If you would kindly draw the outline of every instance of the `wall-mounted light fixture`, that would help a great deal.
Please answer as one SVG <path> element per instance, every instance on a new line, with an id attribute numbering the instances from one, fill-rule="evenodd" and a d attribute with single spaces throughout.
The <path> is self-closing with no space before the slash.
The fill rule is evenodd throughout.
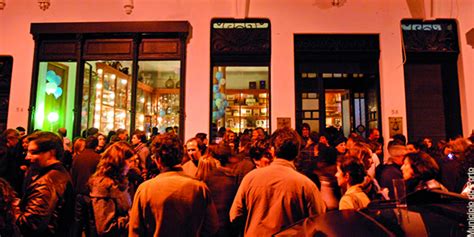
<path id="1" fill-rule="evenodd" d="M 131 14 L 134 7 L 134 5 L 133 0 L 123 0 L 124 5 L 123 6 L 126 14 Z"/>
<path id="2" fill-rule="evenodd" d="M 38 0 L 38 2 L 40 9 L 44 11 L 48 9 L 49 8 L 51 4 L 50 5 L 50 0 Z"/>
<path id="3" fill-rule="evenodd" d="M 6 4 L 6 0 L 0 0 L 0 10 L 3 10 L 5 8 Z"/>

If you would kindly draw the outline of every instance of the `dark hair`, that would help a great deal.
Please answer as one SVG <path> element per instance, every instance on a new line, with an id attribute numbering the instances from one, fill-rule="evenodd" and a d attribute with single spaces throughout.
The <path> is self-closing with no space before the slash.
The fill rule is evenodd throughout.
<path id="1" fill-rule="evenodd" d="M 269 152 L 270 147 L 267 141 L 263 140 L 259 140 L 257 141 L 251 145 L 249 153 L 250 157 L 254 160 L 260 161 L 259 160 L 264 156 L 271 157 L 271 155 Z"/>
<path id="2" fill-rule="evenodd" d="M 351 186 L 362 183 L 364 180 L 367 174 L 363 164 L 360 162 L 359 158 L 352 156 L 345 156 L 344 158 L 340 160 L 338 165 L 341 170 L 343 174 L 349 174 L 349 181 L 348 181 Z"/>
<path id="3" fill-rule="evenodd" d="M 16 192 L 14 190 L 6 180 L 0 177 L 0 235 L 13 236 L 15 225 L 15 218 L 14 203 L 17 198 Z"/>
<path id="4" fill-rule="evenodd" d="M 86 143 L 85 148 L 90 149 L 95 149 L 98 145 L 98 136 L 100 135 L 91 135 L 93 136 L 88 136 L 86 139 Z"/>
<path id="5" fill-rule="evenodd" d="M 163 165 L 170 168 L 181 163 L 182 157 L 182 142 L 176 134 L 172 133 L 161 134 L 156 136 L 153 141 L 151 147 L 152 153 L 157 159 L 160 158 Z"/>
<path id="6" fill-rule="evenodd" d="M 186 141 L 186 145 L 187 144 L 193 141 L 196 142 L 197 145 L 199 150 L 200 150 L 201 154 L 205 154 L 204 153 L 206 149 L 206 145 L 200 138 L 194 137 Z"/>
<path id="7" fill-rule="evenodd" d="M 135 136 L 142 142 L 140 143 L 147 143 L 147 139 L 146 134 L 145 132 L 140 130 L 136 130 L 132 135 L 132 137 Z"/>
<path id="8" fill-rule="evenodd" d="M 220 163 L 224 166 L 228 163 L 229 159 L 232 155 L 232 150 L 230 146 L 228 144 L 224 143 L 220 143 L 219 145 L 215 146 L 215 148 L 211 151 L 214 158 L 220 161 Z"/>
<path id="9" fill-rule="evenodd" d="M 16 127 L 16 130 L 20 132 L 26 132 L 26 129 L 24 127 L 20 126 Z"/>
<path id="10" fill-rule="evenodd" d="M 301 126 L 301 130 L 303 130 L 305 128 L 310 131 L 311 131 L 310 125 L 307 123 L 303 123 Z"/>
<path id="11" fill-rule="evenodd" d="M 294 130 L 290 128 L 285 127 L 276 130 L 272 135 L 270 139 L 270 144 L 274 147 L 275 151 L 275 157 L 282 158 L 291 161 L 295 159 L 298 156 L 301 143 L 301 138 L 298 133 Z"/>
<path id="12" fill-rule="evenodd" d="M 436 162 L 431 156 L 424 152 L 419 151 L 421 152 L 410 153 L 406 154 L 404 159 L 408 159 L 412 169 L 413 169 L 414 175 L 414 179 L 418 181 L 428 181 L 437 177 L 439 171 L 439 167 Z"/>
<path id="13" fill-rule="evenodd" d="M 207 140 L 207 134 L 205 133 L 198 133 L 194 136 L 197 138 L 201 139 L 203 142 L 206 138 Z"/>
<path id="14" fill-rule="evenodd" d="M 396 134 L 393 136 L 393 140 L 395 141 L 399 141 L 404 145 L 406 145 L 407 141 L 406 137 L 402 134 Z"/>
<path id="15" fill-rule="evenodd" d="M 39 131 L 41 132 L 36 132 L 30 135 L 29 134 L 28 141 L 30 142 L 34 141 L 38 148 L 39 153 L 40 152 L 44 152 L 52 150 L 56 151 L 55 152 L 55 156 L 57 160 L 62 160 L 62 159 L 64 155 L 64 148 L 62 139 L 56 134 L 51 132 L 47 132 Z"/>
<path id="16" fill-rule="evenodd" d="M 121 183 L 125 183 L 126 179 L 123 173 L 126 165 L 126 161 L 134 156 L 134 152 L 130 145 L 126 142 L 120 141 L 122 142 L 117 142 L 113 144 L 105 150 L 102 154 L 96 171 L 92 177 L 96 177 L 105 176 L 110 178 Z"/>
<path id="17" fill-rule="evenodd" d="M 97 135 L 95 134 L 99 133 L 99 129 L 95 128 L 96 127 L 92 127 L 88 129 L 87 130 L 87 131 L 85 135 L 86 135 L 86 137 L 93 135 Z"/>

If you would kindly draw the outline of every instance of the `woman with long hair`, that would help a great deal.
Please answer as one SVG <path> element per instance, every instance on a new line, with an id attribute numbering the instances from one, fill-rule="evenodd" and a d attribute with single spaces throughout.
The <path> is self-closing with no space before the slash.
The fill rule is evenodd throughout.
<path id="1" fill-rule="evenodd" d="M 128 186 L 127 173 L 132 166 L 136 159 L 134 152 L 128 143 L 124 142 L 116 142 L 105 150 L 97 167 L 96 171 L 89 180 L 90 191 L 90 195 L 95 225 L 91 227 L 96 230 L 97 236 L 126 236 L 128 224 L 128 212 L 131 206 L 131 198 L 128 192 Z"/>
<path id="2" fill-rule="evenodd" d="M 15 224 L 16 220 L 17 214 L 19 214 L 18 207 L 19 201 L 14 190 L 7 181 L 0 177 L 0 236 L 10 236 L 12 237 L 21 236 L 20 232 L 17 225 Z"/>

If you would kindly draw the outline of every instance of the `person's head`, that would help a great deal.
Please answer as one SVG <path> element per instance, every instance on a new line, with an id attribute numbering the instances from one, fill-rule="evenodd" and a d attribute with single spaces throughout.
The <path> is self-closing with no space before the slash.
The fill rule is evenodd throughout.
<path id="1" fill-rule="evenodd" d="M 207 134 L 205 133 L 198 133 L 194 136 L 197 138 L 201 139 L 201 140 L 205 145 L 209 145 L 208 144 Z"/>
<path id="2" fill-rule="evenodd" d="M 136 130 L 132 135 L 132 137 L 131 141 L 132 145 L 137 145 L 141 143 L 146 143 L 147 141 L 146 133 L 145 132 L 140 130 Z"/>
<path id="3" fill-rule="evenodd" d="M 86 142 L 85 147 L 87 149 L 94 149 L 96 148 L 98 144 L 98 140 L 97 136 L 90 136 L 86 138 Z"/>
<path id="4" fill-rule="evenodd" d="M 117 138 L 118 136 L 119 141 L 127 141 L 128 137 L 128 131 L 125 129 L 117 129 L 116 134 Z"/>
<path id="5" fill-rule="evenodd" d="M 324 133 L 320 133 L 318 143 L 321 144 L 326 145 L 324 146 L 329 146 L 329 142 L 327 138 L 327 135 Z"/>
<path id="6" fill-rule="evenodd" d="M 29 140 L 28 139 L 28 135 L 25 135 L 21 137 L 20 140 L 22 147 L 24 151 L 27 151 L 28 147 Z"/>
<path id="7" fill-rule="evenodd" d="M 66 137 L 67 136 L 67 132 L 66 128 L 59 128 L 57 131 L 58 134 L 62 137 Z"/>
<path id="8" fill-rule="evenodd" d="M 453 147 L 451 142 L 447 143 L 446 143 L 444 147 L 440 150 L 442 150 L 442 154 L 445 156 L 446 156 L 453 153 Z"/>
<path id="9" fill-rule="evenodd" d="M 79 137 L 75 139 L 73 143 L 73 154 L 78 154 L 82 152 L 86 147 L 86 139 L 81 137 Z"/>
<path id="10" fill-rule="evenodd" d="M 421 151 L 420 150 L 420 148 L 418 143 L 416 142 L 408 142 L 406 146 L 407 152 L 412 153 Z"/>
<path id="11" fill-rule="evenodd" d="M 261 168 L 267 166 L 271 163 L 273 159 L 273 154 L 272 156 L 270 146 L 268 142 L 263 140 L 259 140 L 257 141 L 251 145 L 249 153 L 250 157 L 255 164 L 257 168 Z"/>
<path id="12" fill-rule="evenodd" d="M 380 137 L 380 133 L 378 129 L 376 128 L 371 128 L 369 131 L 369 135 L 368 139 L 371 141 L 377 141 Z"/>
<path id="13" fill-rule="evenodd" d="M 15 129 L 8 129 L 4 131 L 2 135 L 4 138 L 6 142 L 7 147 L 12 148 L 16 146 L 18 144 L 20 135 L 18 131 Z"/>
<path id="14" fill-rule="evenodd" d="M 102 148 L 106 146 L 107 142 L 107 139 L 105 135 L 100 133 L 100 135 L 99 133 L 97 137 L 98 141 L 98 147 Z"/>
<path id="15" fill-rule="evenodd" d="M 419 181 L 428 181 L 432 179 L 436 178 L 439 171 L 439 167 L 436 162 L 431 156 L 424 152 L 418 152 L 414 153 L 407 153 L 405 156 L 403 165 L 401 168 L 403 175 L 403 179 L 408 180 L 413 179 Z"/>
<path id="16" fill-rule="evenodd" d="M 151 147 L 152 157 L 155 161 L 158 167 L 162 170 L 171 168 L 176 165 L 180 164 L 182 159 L 182 142 L 176 134 L 172 133 L 163 133 L 165 134 L 160 134 L 156 136 L 153 140 Z"/>
<path id="17" fill-rule="evenodd" d="M 334 147 L 339 154 L 345 154 L 346 152 L 346 143 L 347 139 L 345 137 L 341 136 L 342 137 L 337 138 L 334 143 Z"/>
<path id="18" fill-rule="evenodd" d="M 208 179 L 217 168 L 218 166 L 219 161 L 209 155 L 204 155 L 206 156 L 203 156 L 198 165 L 198 167 L 195 175 L 198 180 L 204 181 L 204 182 L 208 180 Z"/>
<path id="19" fill-rule="evenodd" d="M 190 139 L 186 142 L 185 150 L 186 148 L 186 153 L 192 161 L 199 161 L 205 148 L 205 147 L 202 141 L 198 138 L 195 137 Z"/>
<path id="20" fill-rule="evenodd" d="M 335 175 L 337 179 L 338 185 L 341 187 L 348 187 L 353 186 L 359 184 L 363 182 L 366 176 L 366 170 L 364 169 L 364 165 L 360 162 L 359 158 L 351 156 L 346 156 L 338 162 L 337 167 L 337 171 Z"/>
<path id="21" fill-rule="evenodd" d="M 258 127 L 252 131 L 252 135 L 251 139 L 252 141 L 261 140 L 265 139 L 265 132 L 263 128 L 259 127 Z"/>
<path id="22" fill-rule="evenodd" d="M 159 131 L 158 133 L 158 128 L 157 127 L 153 127 L 152 130 L 152 136 L 154 136 L 158 135 Z"/>
<path id="23" fill-rule="evenodd" d="M 407 151 L 406 147 L 401 141 L 397 140 L 393 140 L 389 142 L 387 148 L 390 156 L 388 159 L 389 161 L 394 163 L 400 166 L 403 165 L 403 157 L 406 155 Z"/>
<path id="24" fill-rule="evenodd" d="M 14 202 L 16 201 L 17 195 L 13 188 L 10 185 L 5 179 L 1 178 L 0 179 L 0 211 L 1 209 L 0 216 L 0 230 L 1 230 L 6 227 L 13 226 L 15 221 L 15 206 Z"/>
<path id="25" fill-rule="evenodd" d="M 426 137 L 423 139 L 423 143 L 426 148 L 430 149 L 433 145 L 432 139 L 428 137 Z"/>
<path id="26" fill-rule="evenodd" d="M 365 143 L 365 141 L 363 137 L 356 133 L 351 133 L 348 138 L 346 142 L 346 149 L 350 150 L 355 143 Z"/>
<path id="27" fill-rule="evenodd" d="M 251 145 L 251 136 L 245 133 L 241 135 L 239 141 L 239 147 L 238 149 L 239 153 L 248 153 L 249 150 Z"/>
<path id="28" fill-rule="evenodd" d="M 229 130 L 227 130 L 224 135 L 223 141 L 229 143 L 234 143 L 236 139 L 236 135 L 233 131 Z"/>
<path id="29" fill-rule="evenodd" d="M 301 139 L 297 132 L 290 128 L 284 127 L 286 128 L 281 128 L 276 130 L 272 135 L 270 139 L 270 145 L 274 152 L 274 156 L 278 158 L 286 159 L 287 160 L 292 161 L 298 156 L 301 143 Z"/>
<path id="30" fill-rule="evenodd" d="M 348 151 L 348 155 L 355 157 L 357 157 L 364 166 L 365 169 L 367 170 L 371 167 L 373 163 L 372 156 L 372 152 L 368 145 L 364 143 L 355 143 L 352 148 Z"/>
<path id="31" fill-rule="evenodd" d="M 134 166 L 134 163 L 136 159 L 134 152 L 130 145 L 126 142 L 121 141 L 113 144 L 105 150 L 102 154 L 94 176 L 105 176 L 110 178 L 119 182 L 123 182 L 127 174 L 129 169 Z"/>
<path id="32" fill-rule="evenodd" d="M 301 136 L 304 138 L 308 138 L 310 134 L 311 130 L 310 125 L 307 123 L 303 123 L 302 125 L 301 132 Z"/>
<path id="33" fill-rule="evenodd" d="M 31 134 L 28 138 L 29 141 L 28 146 L 28 150 L 26 158 L 30 163 L 32 168 L 36 169 L 40 169 L 45 168 L 57 162 L 63 158 L 64 152 L 64 148 L 62 140 L 59 136 L 51 132 L 38 132 Z"/>
<path id="34" fill-rule="evenodd" d="M 24 127 L 20 126 L 18 126 L 17 128 L 16 126 L 16 130 L 19 132 L 20 136 L 25 136 L 26 134 L 26 129 Z"/>
<path id="35" fill-rule="evenodd" d="M 395 140 L 401 143 L 401 144 L 406 145 L 407 143 L 407 141 L 406 137 L 402 134 L 396 134 L 393 136 L 393 140 Z"/>
<path id="36" fill-rule="evenodd" d="M 84 138 L 92 135 L 97 135 L 95 134 L 99 133 L 99 129 L 94 127 L 90 127 L 92 128 L 88 128 L 86 131 L 86 133 Z"/>
<path id="37" fill-rule="evenodd" d="M 166 127 L 165 130 L 166 133 L 175 133 L 174 129 L 172 128 L 174 127 Z"/>
<path id="38" fill-rule="evenodd" d="M 231 156 L 232 156 L 233 150 L 231 146 L 228 145 L 230 144 L 224 143 L 219 143 L 211 152 L 214 158 L 218 160 L 224 166 L 228 163 Z"/>

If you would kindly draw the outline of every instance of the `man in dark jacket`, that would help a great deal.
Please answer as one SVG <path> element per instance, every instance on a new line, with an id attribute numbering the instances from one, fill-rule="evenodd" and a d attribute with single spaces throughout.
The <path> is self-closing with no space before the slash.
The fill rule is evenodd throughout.
<path id="1" fill-rule="evenodd" d="M 73 195 L 71 179 L 67 171 L 59 161 L 64 153 L 64 150 L 61 138 L 55 134 L 50 132 L 39 132 L 32 134 L 29 138 L 28 151 L 26 159 L 31 163 L 30 169 L 34 170 L 34 175 L 28 180 L 24 195 L 20 203 L 20 213 L 16 223 L 24 236 L 68 236 L 68 230 L 72 221 L 73 205 Z"/>

